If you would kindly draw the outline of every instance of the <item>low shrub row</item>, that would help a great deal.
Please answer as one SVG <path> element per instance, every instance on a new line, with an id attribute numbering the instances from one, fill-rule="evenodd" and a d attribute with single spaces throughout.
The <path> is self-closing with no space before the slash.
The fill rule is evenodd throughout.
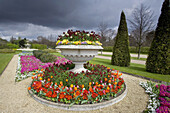
<path id="1" fill-rule="evenodd" d="M 42 51 L 47 51 L 49 53 L 56 53 L 57 52 L 56 49 L 45 49 Z"/>
<path id="2" fill-rule="evenodd" d="M 144 54 L 148 54 L 150 47 L 142 47 L 141 49 L 141 53 Z M 138 52 L 138 48 L 134 47 L 130 47 L 130 53 L 137 53 Z"/>
<path id="3" fill-rule="evenodd" d="M 142 47 L 141 49 L 141 53 L 144 54 L 148 54 L 150 47 Z M 113 47 L 111 46 L 105 46 L 107 47 L 102 47 L 104 48 L 103 51 L 112 52 Z M 138 51 L 139 50 L 135 47 L 130 47 L 130 53 L 137 53 Z"/>
<path id="4" fill-rule="evenodd" d="M 53 61 L 57 60 L 56 56 L 51 54 L 46 51 L 43 51 L 39 50 L 37 51 L 33 51 L 33 55 L 37 58 L 39 59 L 44 63 L 51 62 L 55 62 Z"/>
<path id="5" fill-rule="evenodd" d="M 47 45 L 43 44 L 31 44 L 31 48 L 38 49 L 47 49 Z"/>
<path id="6" fill-rule="evenodd" d="M 0 44 L 0 49 L 18 49 L 20 47 L 18 45 L 10 43 L 5 43 L 7 44 Z"/>
<path id="7" fill-rule="evenodd" d="M 15 53 L 15 50 L 11 49 L 0 49 L 0 53 Z"/>

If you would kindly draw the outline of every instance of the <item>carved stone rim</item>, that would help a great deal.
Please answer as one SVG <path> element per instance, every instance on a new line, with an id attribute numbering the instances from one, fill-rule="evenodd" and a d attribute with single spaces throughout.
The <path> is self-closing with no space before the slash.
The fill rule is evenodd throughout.
<path id="1" fill-rule="evenodd" d="M 79 111 L 94 110 L 100 109 L 106 107 L 110 106 L 121 101 L 127 94 L 127 87 L 125 83 L 124 84 L 124 89 L 120 92 L 119 93 L 118 95 L 117 93 L 118 96 L 110 100 L 99 103 L 91 104 L 75 105 L 74 105 L 70 107 L 70 105 L 61 103 L 57 103 L 50 101 L 47 100 L 39 97 L 30 90 L 28 90 L 28 91 L 32 98 L 42 104 L 44 104 L 48 106 L 61 109 L 66 110 Z"/>

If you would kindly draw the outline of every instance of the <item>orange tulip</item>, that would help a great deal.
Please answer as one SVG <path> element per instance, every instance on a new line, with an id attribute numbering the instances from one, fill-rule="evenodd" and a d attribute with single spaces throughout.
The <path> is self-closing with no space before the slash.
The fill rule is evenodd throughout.
<path id="1" fill-rule="evenodd" d="M 68 79 L 66 79 L 66 82 L 68 82 Z"/>
<path id="2" fill-rule="evenodd" d="M 28 90 L 31 90 L 31 87 L 28 87 Z"/>
<path id="3" fill-rule="evenodd" d="M 50 77 L 53 78 L 53 76 Z"/>
<path id="4" fill-rule="evenodd" d="M 35 75 L 35 73 L 32 74 Z"/>
<path id="5" fill-rule="evenodd" d="M 107 81 L 107 78 L 105 78 L 105 81 Z"/>
<path id="6" fill-rule="evenodd" d="M 89 86 L 90 85 L 93 83 L 89 82 Z"/>
<path id="7" fill-rule="evenodd" d="M 42 80 L 42 78 L 39 79 Z"/>
<path id="8" fill-rule="evenodd" d="M 110 83 L 111 83 L 111 80 L 107 81 Z"/>
<path id="9" fill-rule="evenodd" d="M 84 84 L 83 83 L 82 88 L 84 88 Z"/>
<path id="10" fill-rule="evenodd" d="M 40 70 L 43 71 L 43 69 Z"/>
<path id="11" fill-rule="evenodd" d="M 34 79 L 34 76 L 32 76 L 32 79 Z"/>
<path id="12" fill-rule="evenodd" d="M 48 81 L 50 81 L 50 78 L 48 78 Z"/>
<path id="13" fill-rule="evenodd" d="M 98 85 L 98 82 L 96 82 L 96 85 Z"/>

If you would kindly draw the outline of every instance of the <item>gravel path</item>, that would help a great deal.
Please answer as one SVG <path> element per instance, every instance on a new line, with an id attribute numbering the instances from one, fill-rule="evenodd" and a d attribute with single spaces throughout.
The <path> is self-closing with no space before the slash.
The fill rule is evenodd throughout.
<path id="1" fill-rule="evenodd" d="M 59 113 L 75 113 L 74 111 L 67 111 L 50 107 L 49 107 L 45 105 L 41 104 L 29 96 L 27 89 L 28 86 L 31 82 L 31 78 L 26 79 L 22 81 L 15 83 L 14 79 L 17 65 L 17 60 L 18 56 L 16 55 L 15 55 L 0 78 L 0 112 L 7 113 L 41 113 L 39 112 L 46 113 L 46 112 L 50 113 L 54 112 Z M 140 81 L 146 81 L 146 80 L 139 78 L 134 77 L 123 73 L 123 77 L 127 85 L 128 91 L 127 96 L 121 101 L 120 102 L 108 107 L 102 109 L 91 111 L 83 111 L 86 113 L 117 113 L 115 112 L 122 113 L 140 113 L 146 108 L 148 99 L 148 95 L 146 94 L 145 94 L 144 90 L 139 84 Z M 76 112 L 76 113 L 80 113 L 81 112 Z"/>
<path id="2" fill-rule="evenodd" d="M 102 52 L 102 54 L 111 55 L 112 55 L 112 52 Z M 132 56 L 130 57 L 138 57 L 138 55 L 136 54 L 131 54 L 133 53 L 129 54 Z M 147 58 L 147 55 L 140 55 L 141 58 Z M 98 54 L 101 54 L 101 52 L 98 52 Z"/>
<path id="3" fill-rule="evenodd" d="M 145 65 L 146 61 L 139 60 L 135 60 L 131 59 L 131 63 L 141 64 Z M 103 56 L 98 56 L 98 55 L 94 57 L 98 58 L 107 59 L 111 60 L 111 57 Z"/>

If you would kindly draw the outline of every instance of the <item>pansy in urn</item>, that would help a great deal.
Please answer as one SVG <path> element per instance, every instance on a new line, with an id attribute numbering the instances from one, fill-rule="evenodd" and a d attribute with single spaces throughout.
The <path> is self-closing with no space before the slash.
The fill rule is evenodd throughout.
<path id="1" fill-rule="evenodd" d="M 100 37 L 97 33 L 96 35 L 95 32 L 91 31 L 92 32 L 87 32 L 83 30 L 84 31 L 76 30 L 77 31 L 70 30 L 66 31 L 68 32 L 63 32 L 63 34 L 58 37 L 58 40 L 56 44 L 59 45 L 97 45 L 101 46 L 102 45 L 99 41 Z"/>
<path id="2" fill-rule="evenodd" d="M 75 64 L 75 68 L 69 71 L 72 71 L 78 73 L 82 72 L 83 71 L 89 71 L 83 67 L 84 63 L 85 63 L 93 58 L 98 54 L 98 50 L 104 49 L 100 46 L 103 45 L 99 42 L 100 36 L 94 32 L 93 31 L 89 32 L 76 30 L 77 31 L 69 30 L 67 32 L 63 32 L 63 34 L 59 36 L 56 44 L 57 46 L 56 48 L 61 50 L 61 54 L 65 56 L 66 58 L 70 60 Z"/>

